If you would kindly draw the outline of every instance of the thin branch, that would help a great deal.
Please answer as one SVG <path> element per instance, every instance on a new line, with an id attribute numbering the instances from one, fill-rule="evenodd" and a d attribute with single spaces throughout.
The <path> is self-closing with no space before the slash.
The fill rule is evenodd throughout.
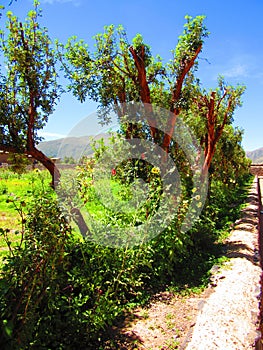
<path id="1" fill-rule="evenodd" d="M 228 92 L 228 91 L 226 88 L 223 94 L 219 100 L 217 105 L 217 109 L 216 110 L 218 114 L 218 112 L 222 102 L 225 98 Z"/>
<path id="2" fill-rule="evenodd" d="M 171 112 L 174 112 L 176 108 L 174 107 L 176 102 L 179 100 L 181 93 L 183 84 L 185 77 L 190 70 L 193 66 L 198 55 L 201 51 L 202 47 L 202 44 L 200 44 L 191 60 L 187 62 L 186 63 L 181 73 L 177 79 L 175 85 L 173 92 L 171 103 Z M 179 114 L 179 110 L 178 112 L 175 114 Z"/>

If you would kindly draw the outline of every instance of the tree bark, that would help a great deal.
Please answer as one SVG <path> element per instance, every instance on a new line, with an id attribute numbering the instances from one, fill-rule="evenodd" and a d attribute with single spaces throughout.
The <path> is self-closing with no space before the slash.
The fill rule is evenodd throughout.
<path id="1" fill-rule="evenodd" d="M 181 96 L 184 80 L 186 76 L 194 65 L 196 59 L 202 48 L 202 45 L 199 45 L 193 57 L 188 61 L 186 61 L 182 62 L 183 68 L 180 75 L 177 77 L 172 96 L 171 105 L 170 111 L 171 111 L 170 117 L 167 123 L 167 129 L 163 139 L 162 146 L 162 147 L 167 154 L 169 153 L 169 148 L 174 130 L 176 122 L 177 117 L 180 113 L 181 109 L 177 106 L 176 105 L 179 100 Z"/>
<path id="2" fill-rule="evenodd" d="M 221 104 L 227 94 L 227 89 L 221 98 L 216 102 L 216 92 L 214 91 L 211 92 L 210 98 L 203 96 L 202 101 L 203 105 L 207 108 L 206 118 L 207 128 L 207 134 L 204 142 L 205 144 L 205 160 L 203 166 L 203 172 L 208 172 L 210 167 L 216 150 L 216 146 L 222 134 L 228 119 L 229 114 L 232 107 L 233 100 L 230 96 L 224 114 L 221 124 L 218 121 L 218 112 Z"/>
<path id="3" fill-rule="evenodd" d="M 54 188 L 55 189 L 59 182 L 60 177 L 60 173 L 54 162 L 49 158 L 42 152 L 36 148 L 35 147 L 30 150 L 26 150 L 22 151 L 13 146 L 12 146 L 1 144 L 0 146 L 0 150 L 6 152 L 12 153 L 23 154 L 32 156 L 35 160 L 39 161 L 49 172 L 52 178 L 52 183 L 51 181 L 52 188 Z"/>
<path id="4" fill-rule="evenodd" d="M 145 50 L 144 46 L 141 46 L 140 54 L 137 54 L 137 53 L 132 46 L 129 49 L 132 55 L 137 71 L 137 80 L 139 85 L 141 101 L 142 101 L 145 107 L 146 115 L 147 120 L 150 128 L 151 136 L 154 141 L 156 141 L 157 131 L 156 120 L 154 119 L 152 114 L 153 110 L 151 104 L 151 96 L 149 86 L 147 79 L 147 77 L 145 65 Z"/>
<path id="5" fill-rule="evenodd" d="M 34 148 L 28 151 L 27 150 L 27 154 L 31 155 L 31 156 L 42 164 L 49 172 L 52 178 L 52 180 L 51 185 L 53 189 L 55 189 L 59 183 L 60 177 L 60 173 L 57 167 L 53 161 L 49 158 L 42 152 L 36 148 L 34 146 Z"/>

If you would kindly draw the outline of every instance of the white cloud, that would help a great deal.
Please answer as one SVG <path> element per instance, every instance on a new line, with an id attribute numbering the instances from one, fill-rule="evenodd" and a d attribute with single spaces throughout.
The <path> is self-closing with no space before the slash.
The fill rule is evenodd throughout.
<path id="1" fill-rule="evenodd" d="M 249 53 L 250 54 L 240 54 L 236 55 L 226 63 L 221 71 L 223 76 L 227 78 L 250 79 L 255 79 L 262 80 L 262 61 L 263 57 L 262 54 L 258 55 L 254 55 Z"/>
<path id="2" fill-rule="evenodd" d="M 222 75 L 227 78 L 232 78 L 247 77 L 248 75 L 248 71 L 246 65 L 242 64 L 239 63 L 223 72 Z"/>
<path id="3" fill-rule="evenodd" d="M 62 134 L 49 132 L 39 131 L 39 136 L 43 137 L 46 140 L 52 140 L 60 138 L 64 138 L 67 136 Z"/>
<path id="4" fill-rule="evenodd" d="M 71 3 L 75 6 L 79 6 L 81 2 L 81 0 L 42 0 L 41 3 L 44 4 L 49 4 L 51 5 L 55 3 L 59 3 L 62 4 L 67 3 Z"/>

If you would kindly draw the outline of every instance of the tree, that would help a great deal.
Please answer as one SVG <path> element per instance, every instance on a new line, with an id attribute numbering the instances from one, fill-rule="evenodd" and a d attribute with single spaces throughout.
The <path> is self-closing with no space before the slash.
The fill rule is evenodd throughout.
<path id="1" fill-rule="evenodd" d="M 18 18 L 11 13 L 13 12 L 7 12 L 7 21 L 6 25 L 7 35 L 1 30 L 0 46 L 3 53 L 5 67 L 2 68 L 0 87 L 0 121 L 1 125 L 0 146 L 0 150 L 29 155 L 30 155 L 45 166 L 52 176 L 52 185 L 55 186 L 59 178 L 59 172 L 52 160 L 36 148 L 40 138 L 37 132 L 42 129 L 48 120 L 49 115 L 52 113 L 62 91 L 62 89 L 57 82 L 56 61 L 56 56 L 46 29 L 41 28 L 38 22 L 38 18 L 40 15 L 39 4 L 37 0 L 34 3 L 34 10 L 30 11 L 24 23 L 20 22 Z"/>
<path id="2" fill-rule="evenodd" d="M 249 167 L 250 161 L 246 156 L 246 154 L 241 144 L 242 141 L 243 131 L 236 127 L 235 128 L 231 125 L 226 125 L 219 141 L 218 142 L 214 156 L 210 168 L 210 172 L 213 178 L 220 181 L 229 187 L 236 186 L 237 182 L 244 179 L 248 175 L 249 171 Z"/>
<path id="3" fill-rule="evenodd" d="M 217 144 L 221 137 L 226 126 L 231 124 L 233 120 L 233 115 L 237 106 L 242 106 L 241 97 L 245 90 L 245 86 L 238 85 L 237 87 L 227 86 L 223 78 L 219 76 L 218 83 L 218 87 L 210 92 L 202 91 L 204 92 L 199 91 L 198 96 L 193 100 L 198 110 L 195 110 L 195 118 L 201 118 L 205 125 L 202 136 L 200 134 L 201 144 L 204 147 L 205 159 L 203 166 L 203 172 L 207 172 L 211 165 L 213 157 L 216 151 Z"/>
<path id="4" fill-rule="evenodd" d="M 63 163 L 68 164 L 76 164 L 76 160 L 71 156 L 65 156 L 63 160 Z"/>
<path id="5" fill-rule="evenodd" d="M 105 33 L 95 35 L 96 45 L 95 52 L 91 52 L 83 40 L 78 41 L 76 37 L 71 38 L 65 47 L 66 51 L 65 56 L 70 64 L 64 66 L 71 83 L 69 87 L 80 101 L 84 101 L 88 97 L 95 101 L 99 104 L 98 112 L 102 121 L 106 122 L 109 111 L 114 108 L 120 118 L 125 114 L 125 103 L 133 101 L 142 102 L 148 112 L 148 121 L 151 139 L 169 153 L 173 144 L 172 137 L 178 115 L 190 111 L 195 119 L 194 125 L 198 123 L 197 132 L 200 142 L 204 149 L 205 159 L 203 166 L 203 174 L 207 173 L 209 169 L 216 150 L 216 146 L 226 125 L 231 124 L 233 115 L 236 107 L 241 105 L 241 97 L 245 89 L 245 86 L 227 86 L 223 78 L 219 78 L 217 89 L 208 92 L 199 88 L 199 81 L 194 77 L 194 72 L 197 67 L 198 57 L 202 49 L 204 39 L 209 34 L 204 24 L 204 15 L 193 18 L 187 15 L 183 33 L 179 38 L 176 48 L 172 51 L 173 57 L 166 65 L 159 56 L 153 58 L 149 45 L 145 44 L 142 36 L 138 33 L 130 44 L 127 38 L 127 34 L 121 25 L 116 28 L 112 25 L 105 27 Z M 158 126 L 152 116 L 152 104 L 167 109 L 171 112 L 164 122 L 166 133 L 160 133 Z M 126 128 L 126 138 L 138 137 L 138 131 L 134 125 L 127 123 Z"/>
<path id="6" fill-rule="evenodd" d="M 177 117 L 186 104 L 188 97 L 189 83 L 193 78 L 192 73 L 197 64 L 197 58 L 202 49 L 203 39 L 209 35 L 203 23 L 205 16 L 199 16 L 195 18 L 186 15 L 186 23 L 183 33 L 179 38 L 176 48 L 172 51 L 173 57 L 169 63 L 164 65 L 160 56 L 153 57 L 149 46 L 145 44 L 141 35 L 137 34 L 130 45 L 125 31 L 122 26 L 116 28 L 112 25 L 105 27 L 105 32 L 95 36 L 96 44 L 95 52 L 91 52 L 83 40 L 77 41 L 76 37 L 71 38 L 65 47 L 68 65 L 64 64 L 67 76 L 71 79 L 70 89 L 79 100 L 83 101 L 88 97 L 99 103 L 99 117 L 106 122 L 109 111 L 113 108 L 117 111 L 119 117 L 125 115 L 125 103 L 132 101 L 142 102 L 148 112 L 148 120 L 151 138 L 163 148 L 168 154 L 173 131 Z M 171 111 L 170 115 L 165 122 L 168 133 L 160 135 L 155 121 L 152 117 L 151 105 L 157 105 Z M 131 138 L 134 130 L 133 125 L 127 124 L 126 137 Z"/>
<path id="7" fill-rule="evenodd" d="M 18 1 L 16 0 L 10 0 L 9 5 L 10 6 L 13 2 L 14 1 Z"/>
<path id="8" fill-rule="evenodd" d="M 30 160 L 25 155 L 21 154 L 14 153 L 10 153 L 10 154 L 8 158 L 8 162 L 12 163 L 11 164 L 11 170 L 16 173 L 20 175 L 26 172 L 26 169 L 29 164 L 30 164 Z"/>

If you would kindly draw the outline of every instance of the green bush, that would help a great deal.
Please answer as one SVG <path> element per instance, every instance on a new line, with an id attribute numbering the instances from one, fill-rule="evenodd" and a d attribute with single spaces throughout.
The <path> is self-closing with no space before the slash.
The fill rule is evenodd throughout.
<path id="1" fill-rule="evenodd" d="M 49 196 L 37 198 L 34 205 L 29 206 L 27 213 L 22 245 L 10 249 L 10 254 L 5 260 L 0 281 L 1 348 L 8 349 L 59 349 L 92 348 L 98 337 L 99 332 L 113 321 L 123 311 L 124 306 L 141 300 L 143 296 L 143 282 L 149 277 L 140 267 L 146 265 L 150 271 L 150 263 L 147 256 L 143 258 L 142 249 L 115 249 L 99 246 L 74 236 L 70 227 L 59 207 L 57 202 Z"/>
<path id="2" fill-rule="evenodd" d="M 220 240 L 222 233 L 230 229 L 230 223 L 236 219 L 243 199 L 246 192 L 243 183 L 237 183 L 234 187 L 217 181 L 212 181 L 206 205 L 200 218 L 189 232 L 181 233 L 179 229 L 183 210 L 179 210 L 178 215 L 164 231 L 146 243 L 133 247 L 113 248 L 96 244 L 82 238 L 73 231 L 53 193 L 45 190 L 43 182 L 34 192 L 34 201 L 19 201 L 20 214 L 23 218 L 23 226 L 21 244 L 12 246 L 8 239 L 8 230 L 0 230 L 10 250 L 4 262 L 0 278 L 0 325 L 1 329 L 0 348 L 5 349 L 102 349 L 103 330 L 114 322 L 127 308 L 146 301 L 154 291 L 171 286 L 177 290 L 186 286 L 193 288 L 207 283 L 208 273 L 215 261 L 216 255 L 214 243 Z M 112 218 L 109 212 L 107 216 L 102 219 L 106 222 L 111 223 Z M 86 181 L 84 176 L 81 181 Z"/>

